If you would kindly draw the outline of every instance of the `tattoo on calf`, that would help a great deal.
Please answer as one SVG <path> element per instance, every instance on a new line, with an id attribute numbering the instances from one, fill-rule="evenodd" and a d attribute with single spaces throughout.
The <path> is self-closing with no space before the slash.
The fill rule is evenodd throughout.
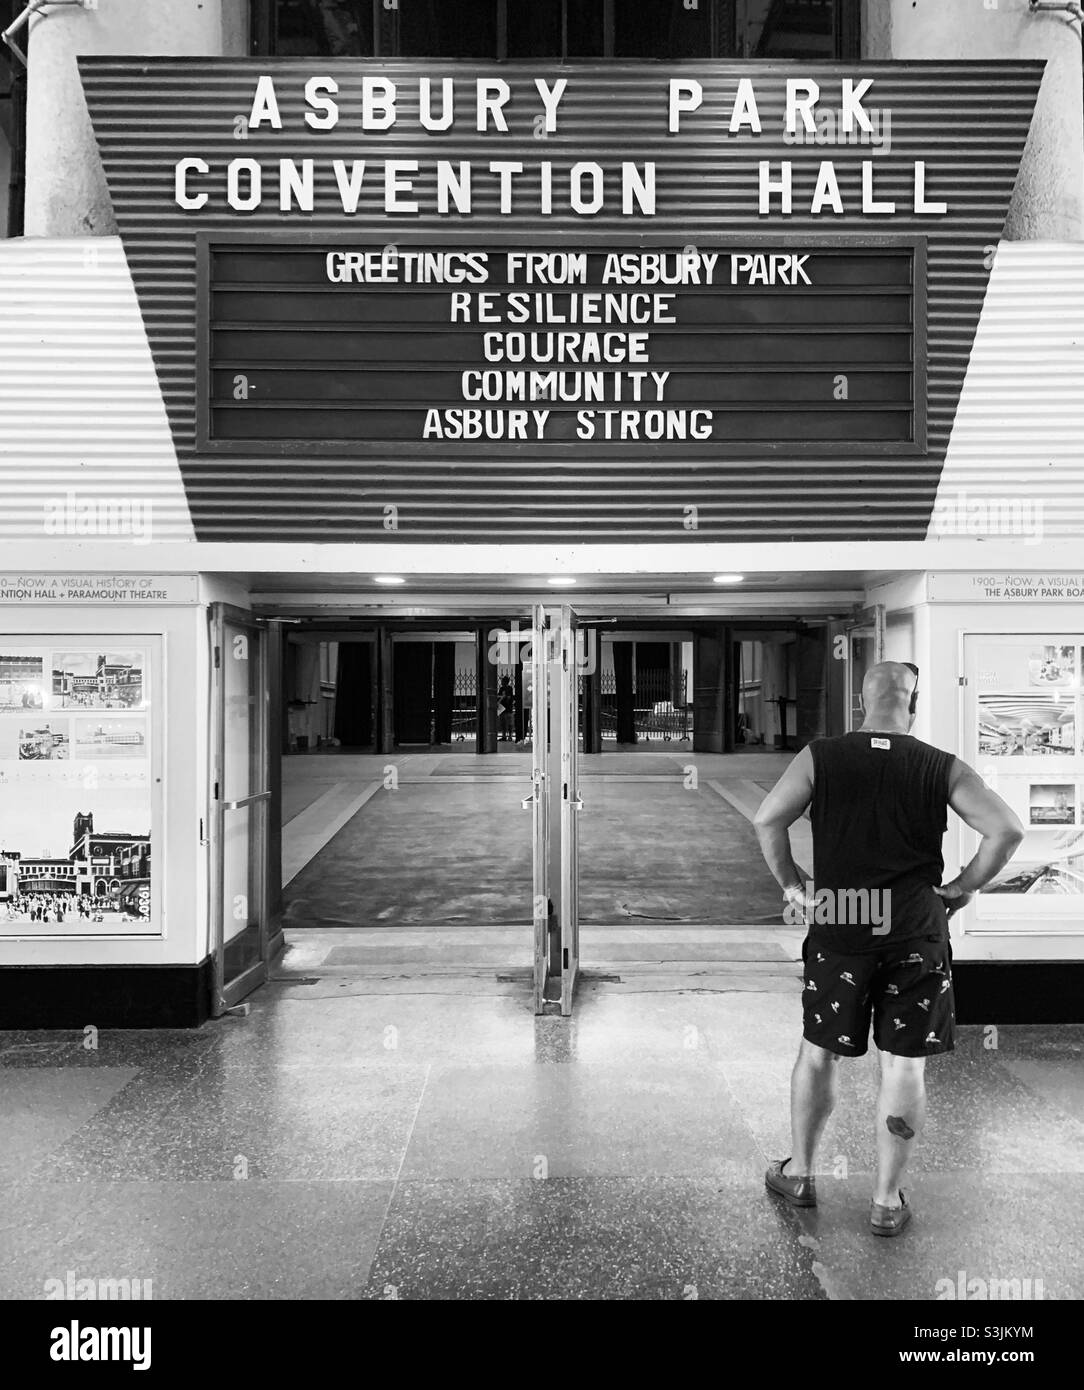
<path id="1" fill-rule="evenodd" d="M 906 1141 L 914 1138 L 914 1131 L 902 1117 L 889 1115 L 886 1119 L 886 1125 L 890 1133 L 896 1137 Z"/>

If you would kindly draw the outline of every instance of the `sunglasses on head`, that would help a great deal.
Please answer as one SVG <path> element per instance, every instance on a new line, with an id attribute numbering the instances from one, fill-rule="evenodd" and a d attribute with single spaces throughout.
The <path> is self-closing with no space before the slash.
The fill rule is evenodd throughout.
<path id="1" fill-rule="evenodd" d="M 901 663 L 914 674 L 916 682 L 912 692 L 909 707 L 909 712 L 914 715 L 916 708 L 918 691 L 919 669 L 916 665 L 910 662 L 905 662 Z"/>

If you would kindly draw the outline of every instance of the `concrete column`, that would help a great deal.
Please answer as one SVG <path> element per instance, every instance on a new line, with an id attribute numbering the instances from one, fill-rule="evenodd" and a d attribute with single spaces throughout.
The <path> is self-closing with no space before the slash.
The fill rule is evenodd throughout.
<path id="1" fill-rule="evenodd" d="M 1071 24 L 1063 13 L 1030 13 L 1028 0 L 973 0 L 966 4 L 946 0 L 876 0 L 877 11 L 891 10 L 887 30 L 882 12 L 868 34 L 867 57 L 881 57 L 887 40 L 892 59 L 1047 59 L 1047 67 L 1004 233 L 1009 239 L 1059 241 L 1084 240 L 1084 102 L 1082 98 L 1082 50 L 1079 24 Z"/>
<path id="2" fill-rule="evenodd" d="M 98 9 L 86 10 L 75 6 L 45 7 L 31 23 L 27 100 L 27 171 L 25 233 L 31 236 L 66 237 L 116 233 L 115 221 L 76 66 L 77 55 L 243 56 L 247 51 L 246 0 L 136 0 L 99 0 Z"/>

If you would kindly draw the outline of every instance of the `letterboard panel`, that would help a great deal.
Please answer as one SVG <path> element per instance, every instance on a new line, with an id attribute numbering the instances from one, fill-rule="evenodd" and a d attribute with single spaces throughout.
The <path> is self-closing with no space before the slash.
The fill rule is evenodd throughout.
<path id="1" fill-rule="evenodd" d="M 208 234 L 199 245 L 200 363 L 197 449 L 210 452 L 263 450 L 315 454 L 489 454 L 513 449 L 527 456 L 684 452 L 712 457 L 785 448 L 788 453 L 921 452 L 925 445 L 925 247 L 922 238 L 792 242 L 752 238 L 696 245 L 420 242 L 394 245 L 354 238 L 228 240 Z"/>

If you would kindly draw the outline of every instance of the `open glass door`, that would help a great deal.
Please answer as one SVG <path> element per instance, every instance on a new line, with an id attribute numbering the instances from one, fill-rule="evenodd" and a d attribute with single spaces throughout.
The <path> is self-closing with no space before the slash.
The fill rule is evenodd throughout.
<path id="1" fill-rule="evenodd" d="M 211 804 L 212 858 L 210 913 L 214 962 L 213 1012 L 217 1016 L 229 1009 L 267 978 L 268 842 L 270 799 L 268 733 L 269 693 L 266 623 L 226 604 L 214 604 L 211 613 L 212 667 L 213 671 Z"/>
<path id="2" fill-rule="evenodd" d="M 860 728 L 864 720 L 860 697 L 865 675 L 872 666 L 884 660 L 885 640 L 885 609 L 882 604 L 858 613 L 853 624 L 848 624 L 845 631 L 847 645 L 846 656 L 847 667 L 846 718 L 845 728 L 847 732 Z"/>
<path id="3" fill-rule="evenodd" d="M 559 916 L 560 938 L 561 1014 L 571 1015 L 579 962 L 578 868 L 578 816 L 583 807 L 579 792 L 579 677 L 581 666 L 578 652 L 576 615 L 570 607 L 564 605 L 560 611 L 558 630 L 555 636 L 553 669 L 554 683 L 551 696 L 558 714 L 554 722 L 559 770 L 560 816 L 560 889 Z"/>
<path id="4" fill-rule="evenodd" d="M 533 609 L 529 672 L 531 695 L 531 713 L 532 791 L 522 804 L 532 812 L 533 858 L 534 1005 L 536 1014 L 543 1014 L 545 1007 L 547 982 L 550 972 L 550 926 L 552 911 L 552 896 L 550 886 L 549 717 L 548 644 L 547 619 L 543 607 L 539 605 Z"/>

